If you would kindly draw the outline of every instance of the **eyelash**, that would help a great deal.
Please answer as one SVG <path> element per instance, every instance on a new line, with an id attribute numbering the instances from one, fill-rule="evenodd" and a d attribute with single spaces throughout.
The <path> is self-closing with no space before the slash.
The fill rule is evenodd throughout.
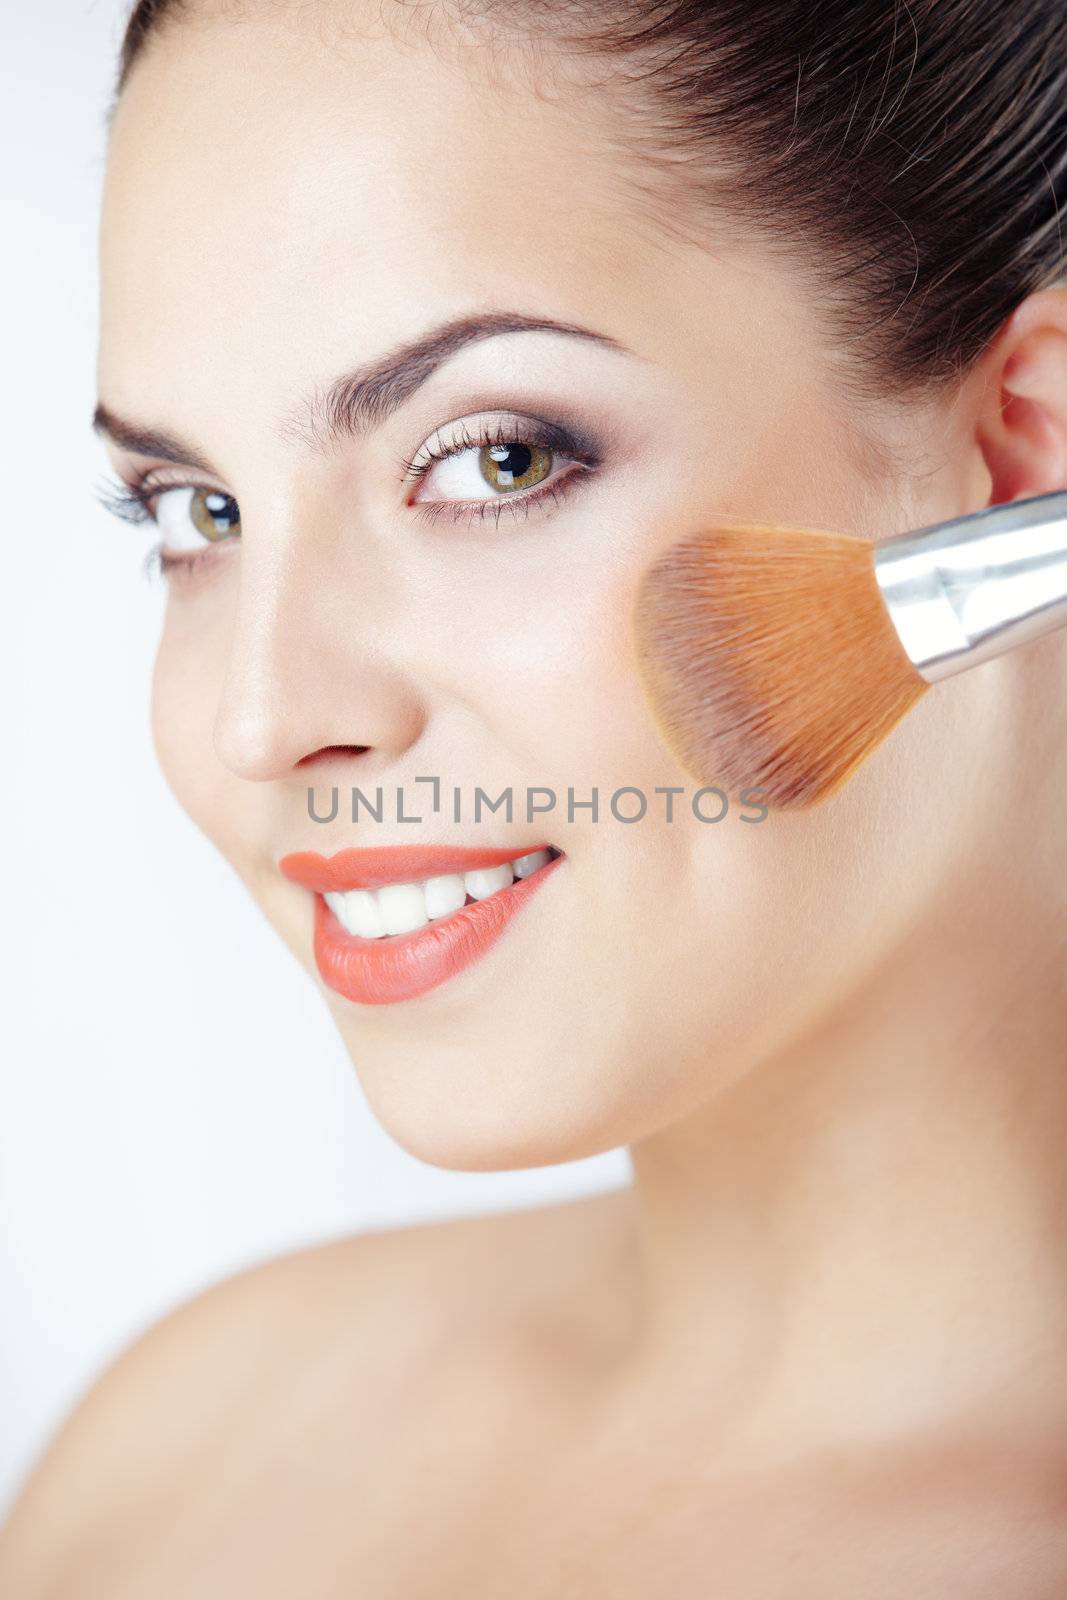
<path id="1" fill-rule="evenodd" d="M 529 419 L 532 424 L 524 429 L 498 421 L 495 433 L 485 424 L 471 435 L 465 423 L 459 425 L 460 433 L 444 449 L 427 448 L 414 458 L 397 463 L 405 482 L 418 486 L 435 464 L 471 448 L 485 448 L 495 445 L 531 444 L 567 456 L 581 464 L 582 472 L 569 472 L 560 480 L 552 479 L 546 487 L 530 489 L 513 496 L 492 496 L 472 503 L 446 502 L 412 503 L 412 508 L 423 521 L 433 524 L 443 515 L 454 524 L 464 521 L 467 526 L 493 515 L 496 527 L 506 506 L 509 515 L 517 515 L 520 503 L 527 518 L 531 501 L 559 503 L 569 494 L 572 483 L 600 466 L 601 454 L 593 441 L 559 425 L 539 419 Z M 105 482 L 97 492 L 97 499 L 109 512 L 130 523 L 143 524 L 154 520 L 152 506 L 161 493 L 180 488 L 207 488 L 185 482 L 160 481 L 147 474 L 135 481 Z M 166 576 L 178 569 L 189 574 L 214 552 L 211 544 L 191 555 L 168 556 L 161 540 L 148 551 L 144 563 L 145 574 Z"/>

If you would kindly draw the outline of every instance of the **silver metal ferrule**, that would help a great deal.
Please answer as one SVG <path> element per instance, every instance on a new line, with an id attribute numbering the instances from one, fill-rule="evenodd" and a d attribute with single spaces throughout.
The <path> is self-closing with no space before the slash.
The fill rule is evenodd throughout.
<path id="1" fill-rule="evenodd" d="M 888 540 L 875 547 L 875 570 L 881 593 L 905 651 L 923 678 L 933 683 L 1067 624 L 1067 490 L 1003 504 Z"/>

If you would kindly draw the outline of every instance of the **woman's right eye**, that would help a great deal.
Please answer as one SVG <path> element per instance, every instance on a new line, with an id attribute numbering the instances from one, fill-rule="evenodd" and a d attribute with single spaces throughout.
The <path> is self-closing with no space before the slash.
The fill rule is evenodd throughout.
<path id="1" fill-rule="evenodd" d="M 159 489 L 153 496 L 153 518 L 160 530 L 164 549 L 169 552 L 182 553 L 204 549 L 204 541 L 215 543 L 240 534 L 240 515 L 236 500 L 231 496 L 218 491 L 190 486 Z"/>

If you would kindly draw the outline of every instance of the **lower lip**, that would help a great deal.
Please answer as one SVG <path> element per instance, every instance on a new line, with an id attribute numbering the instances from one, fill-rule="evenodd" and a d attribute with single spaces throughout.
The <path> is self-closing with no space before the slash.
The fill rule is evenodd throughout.
<path id="1" fill-rule="evenodd" d="M 530 876 L 410 933 L 369 940 L 348 934 L 319 893 L 315 893 L 314 952 L 320 976 L 331 989 L 354 1002 L 370 1005 L 394 1003 L 426 993 L 478 960 L 499 938 L 516 915 L 564 858 L 561 854 Z"/>

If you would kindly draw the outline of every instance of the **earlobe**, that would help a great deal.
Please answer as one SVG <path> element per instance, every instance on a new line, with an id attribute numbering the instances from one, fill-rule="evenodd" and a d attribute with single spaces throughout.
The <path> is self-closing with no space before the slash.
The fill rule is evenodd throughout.
<path id="1" fill-rule="evenodd" d="M 1067 285 L 1034 293 L 1009 319 L 986 356 L 988 381 L 985 402 L 975 435 L 991 478 L 990 505 L 1067 489 Z"/>

